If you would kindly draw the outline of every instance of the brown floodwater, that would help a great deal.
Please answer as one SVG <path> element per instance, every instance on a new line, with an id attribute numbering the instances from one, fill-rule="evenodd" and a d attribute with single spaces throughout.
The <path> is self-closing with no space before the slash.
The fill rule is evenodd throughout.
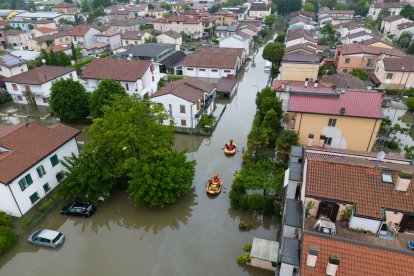
<path id="1" fill-rule="evenodd" d="M 265 61 L 261 58 L 261 49 L 255 58 L 255 66 L 242 76 L 237 93 L 232 100 L 218 100 L 216 105 L 228 105 L 211 138 L 177 134 L 175 148 L 181 150 L 187 149 L 188 157 L 197 161 L 195 177 L 192 190 L 173 205 L 163 209 L 154 209 L 133 206 L 127 195 L 122 192 L 115 192 L 109 200 L 100 204 L 95 215 L 88 219 L 60 216 L 58 208 L 52 211 L 36 228 L 46 228 L 55 229 L 65 234 L 66 240 L 62 247 L 55 250 L 41 248 L 28 244 L 25 240 L 28 234 L 21 237 L 17 245 L 9 252 L 0 258 L 0 276 L 38 275 L 47 276 L 130 275 L 273 275 L 273 273 L 238 265 L 235 258 L 242 253 L 243 243 L 251 243 L 254 237 L 276 240 L 279 229 L 279 220 L 275 218 L 256 216 L 232 209 L 228 197 L 234 172 L 241 168 L 241 151 L 232 157 L 227 157 L 223 154 L 222 147 L 229 138 L 233 138 L 240 150 L 246 147 L 246 137 L 250 129 L 253 117 L 256 110 L 255 99 L 256 92 L 267 84 L 268 74 L 264 73 Z M 217 173 L 221 175 L 224 185 L 224 191 L 215 198 L 210 198 L 205 194 L 204 186 L 207 179 Z M 252 229 L 246 233 L 238 230 L 240 219 L 252 224 Z"/>

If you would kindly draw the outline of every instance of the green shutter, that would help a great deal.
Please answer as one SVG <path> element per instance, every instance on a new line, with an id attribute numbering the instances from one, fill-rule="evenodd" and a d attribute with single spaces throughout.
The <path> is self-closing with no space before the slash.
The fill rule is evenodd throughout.
<path id="1" fill-rule="evenodd" d="M 42 177 L 42 173 L 41 166 L 37 167 L 36 169 L 39 177 Z"/>
<path id="2" fill-rule="evenodd" d="M 51 163 L 53 167 L 57 165 L 59 162 L 57 155 L 56 154 L 54 155 L 50 158 Z"/>
<path id="3" fill-rule="evenodd" d="M 49 184 L 47 183 L 43 185 L 44 191 L 47 193 L 50 189 Z"/>
<path id="4" fill-rule="evenodd" d="M 24 178 L 19 181 L 18 182 L 19 185 L 22 191 L 24 191 L 26 187 L 25 183 L 26 183 Z"/>
<path id="5" fill-rule="evenodd" d="M 29 174 L 25 176 L 25 178 L 27 182 L 28 185 L 30 185 L 34 182 L 33 181 L 30 174 Z"/>
<path id="6" fill-rule="evenodd" d="M 32 204 L 36 202 L 38 199 L 39 201 L 39 197 L 37 192 L 36 192 L 29 197 L 31 201 Z"/>

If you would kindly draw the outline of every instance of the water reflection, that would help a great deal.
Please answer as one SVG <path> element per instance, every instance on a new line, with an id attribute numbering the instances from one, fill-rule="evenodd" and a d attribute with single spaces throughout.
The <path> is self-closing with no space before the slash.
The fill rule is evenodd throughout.
<path id="1" fill-rule="evenodd" d="M 264 228 L 266 230 L 272 230 L 277 229 L 279 228 L 275 221 L 271 216 L 259 215 L 250 214 L 233 208 L 229 208 L 228 211 L 229 216 L 235 221 L 239 222 L 242 221 L 246 222 L 250 227 L 250 229 Z"/>

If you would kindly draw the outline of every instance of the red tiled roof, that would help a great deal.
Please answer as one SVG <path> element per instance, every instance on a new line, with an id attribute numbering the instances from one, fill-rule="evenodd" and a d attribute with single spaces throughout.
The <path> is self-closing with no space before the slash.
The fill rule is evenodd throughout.
<path id="1" fill-rule="evenodd" d="M 336 115 L 343 116 L 353 117 L 374 118 L 381 119 L 382 115 L 381 111 L 382 95 L 374 90 L 354 90 L 346 89 L 348 90 L 338 91 L 335 97 L 311 96 L 295 95 L 291 95 L 288 107 L 288 111 L 293 112 Z M 340 113 L 340 108 L 345 108 L 345 115 Z"/>
<path id="2" fill-rule="evenodd" d="M 189 78 L 173 82 L 164 87 L 161 88 L 152 95 L 151 98 L 155 98 L 164 95 L 171 94 L 183 99 L 194 103 L 198 101 L 198 100 L 202 98 L 205 92 L 209 93 L 214 90 L 214 85 L 201 80 L 197 78 Z"/>
<path id="3" fill-rule="evenodd" d="M 232 69 L 236 67 L 237 60 L 242 57 L 243 49 L 227 48 L 201 47 L 194 52 L 194 53 L 187 55 L 183 63 L 184 66 L 191 67 L 219 68 L 224 69 Z"/>
<path id="4" fill-rule="evenodd" d="M 340 262 L 335 276 L 377 276 L 384 275 L 403 276 L 412 275 L 414 268 L 414 256 L 400 253 L 393 252 L 338 240 L 326 237 L 318 237 L 307 233 L 303 235 L 301 275 L 306 276 L 315 276 L 326 275 L 326 268 L 328 264 L 329 257 L 332 255 L 339 256 Z M 315 267 L 306 266 L 306 261 L 310 246 L 318 247 L 319 253 Z"/>
<path id="5" fill-rule="evenodd" d="M 110 37 L 120 34 L 120 32 L 110 29 L 107 29 L 106 31 L 95 35 L 95 36 Z"/>
<path id="6" fill-rule="evenodd" d="M 325 154 L 321 154 L 308 152 L 306 155 L 307 161 L 306 186 L 305 193 L 306 197 L 316 197 L 334 200 L 341 202 L 348 202 L 354 204 L 355 214 L 362 216 L 374 218 L 383 218 L 383 209 L 394 210 L 411 213 L 414 209 L 414 183 L 412 181 L 408 188 L 407 192 L 395 192 L 393 184 L 383 184 L 381 176 L 382 172 L 386 171 L 392 175 L 393 182 L 395 183 L 399 173 L 402 170 L 414 173 L 414 166 L 403 164 L 387 162 L 380 162 L 363 158 Z"/>
<path id="7" fill-rule="evenodd" d="M 25 172 L 41 160 L 63 145 L 78 134 L 79 130 L 73 128 L 62 124 L 60 124 L 50 127 L 46 127 L 31 123 L 28 124 L 24 123 L 23 124 L 0 127 L 0 147 L 4 148 L 10 152 L 0 153 L 0 183 L 8 184 Z"/>
<path id="8" fill-rule="evenodd" d="M 72 67 L 68 66 L 68 67 L 42 65 L 44 66 L 37 67 L 33 69 L 11 77 L 7 79 L 7 82 L 22 84 L 31 84 L 36 85 L 44 83 L 55 79 L 76 70 Z"/>
<path id="9" fill-rule="evenodd" d="M 387 71 L 406 72 L 414 72 L 414 57 L 412 56 L 403 56 L 405 57 L 395 58 L 384 58 L 383 61 L 384 65 L 384 69 Z"/>
<path id="10" fill-rule="evenodd" d="M 224 92 L 231 92 L 234 87 L 237 83 L 237 80 L 233 78 L 228 78 L 222 77 L 224 78 L 220 78 L 218 82 L 216 84 L 217 91 Z"/>
<path id="11" fill-rule="evenodd" d="M 347 44 L 349 45 L 344 45 L 342 48 L 341 55 L 357 54 L 364 53 L 376 55 L 384 54 L 390 56 L 404 56 L 404 52 L 403 54 L 400 50 L 393 48 L 386 48 L 370 46 L 366 45 L 356 44 Z"/>
<path id="12" fill-rule="evenodd" d="M 129 81 L 134 82 L 142 78 L 145 73 L 149 67 L 152 61 L 144 60 L 125 60 L 119 59 L 105 58 L 103 59 L 94 59 L 91 63 L 87 64 L 81 74 L 81 78 L 86 79 L 112 79 L 118 81 Z"/>
<path id="13" fill-rule="evenodd" d="M 77 25 L 79 26 L 75 26 L 68 34 L 68 35 L 73 36 L 84 36 L 89 31 L 90 27 L 91 26 L 83 25 Z"/>
<path id="14" fill-rule="evenodd" d="M 109 46 L 109 44 L 105 42 L 96 42 L 94 43 L 84 47 L 86 50 L 97 49 L 104 48 Z"/>
<path id="15" fill-rule="evenodd" d="M 61 3 L 55 5 L 51 8 L 71 8 L 76 7 L 78 6 L 74 3 L 61 2 Z"/>
<path id="16" fill-rule="evenodd" d="M 46 53 L 50 53 L 50 50 L 54 50 L 52 51 L 56 53 L 62 52 L 71 48 L 71 46 L 69 45 L 54 45 L 45 49 Z"/>
<path id="17" fill-rule="evenodd" d="M 42 33 L 47 33 L 54 32 L 58 31 L 56 29 L 45 27 L 38 27 L 40 28 L 36 28 L 36 30 Z"/>

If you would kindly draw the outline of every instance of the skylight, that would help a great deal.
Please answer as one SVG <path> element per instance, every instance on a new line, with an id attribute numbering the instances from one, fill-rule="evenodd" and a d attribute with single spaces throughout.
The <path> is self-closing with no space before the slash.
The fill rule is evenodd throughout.
<path id="1" fill-rule="evenodd" d="M 382 179 L 382 182 L 385 183 L 393 183 L 392 179 L 392 175 L 389 173 L 385 173 L 384 171 L 381 175 Z"/>

